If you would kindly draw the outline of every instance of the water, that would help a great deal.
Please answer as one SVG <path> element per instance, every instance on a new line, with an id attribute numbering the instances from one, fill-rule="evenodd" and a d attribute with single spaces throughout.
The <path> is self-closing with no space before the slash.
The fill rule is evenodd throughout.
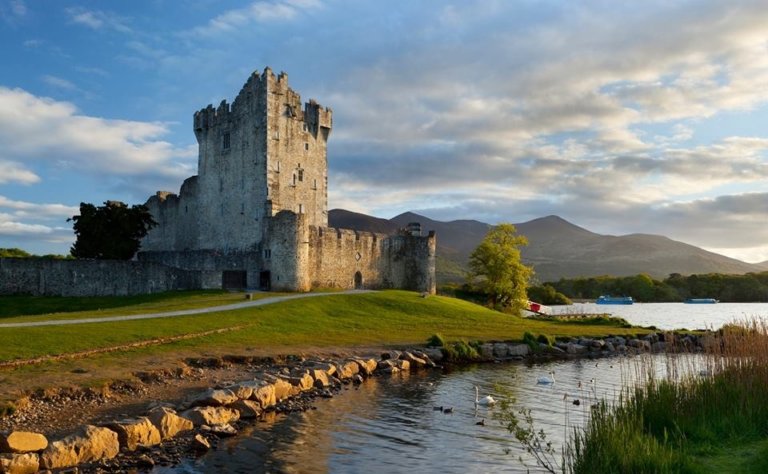
<path id="1" fill-rule="evenodd" d="M 645 326 L 654 326 L 661 329 L 717 329 L 727 323 L 760 317 L 768 319 L 768 303 L 728 303 L 706 304 L 662 303 L 636 303 L 632 305 L 599 305 L 592 303 L 580 303 L 567 306 L 552 306 L 553 314 L 570 314 L 585 313 L 590 314 L 609 313 L 614 316 L 622 317 L 634 325 Z"/>
<path id="2" fill-rule="evenodd" d="M 358 388 L 348 388 L 333 399 L 318 401 L 316 410 L 298 414 L 273 416 L 255 424 L 200 458 L 172 468 L 156 468 L 154 474 L 241 473 L 396 473 L 409 472 L 432 473 L 543 472 L 513 437 L 494 417 L 500 408 L 474 408 L 474 385 L 479 387 L 481 395 L 491 394 L 498 399 L 506 392 L 516 399 L 514 407 L 530 409 L 537 429 L 543 429 L 559 453 L 570 430 L 583 425 L 589 416 L 592 404 L 599 399 L 614 400 L 623 387 L 644 379 L 638 367 L 650 368 L 657 376 L 665 377 L 671 366 L 698 373 L 705 363 L 695 356 L 642 356 L 560 361 L 539 365 L 517 363 L 489 364 L 467 367 L 448 373 L 425 371 L 370 379 Z M 741 304 L 689 305 L 678 303 L 651 303 L 622 306 L 584 304 L 555 308 L 555 312 L 610 313 L 642 326 L 652 325 L 663 329 L 684 328 L 718 328 L 729 322 L 755 317 L 768 317 L 768 304 Z M 539 385 L 536 380 L 552 370 L 556 373 L 555 385 Z M 446 414 L 433 408 L 453 407 L 453 413 Z M 638 357 L 644 357 L 645 364 L 638 364 Z M 575 398 L 581 402 L 579 406 L 572 405 Z M 667 365 L 671 359 L 681 363 Z M 476 425 L 483 419 L 485 426 Z M 525 465 L 517 459 L 523 456 Z"/>
<path id="3" fill-rule="evenodd" d="M 520 363 L 488 364 L 467 367 L 448 373 L 429 371 L 370 379 L 358 388 L 348 388 L 335 398 L 318 402 L 317 409 L 303 413 L 277 416 L 256 424 L 236 437 L 223 441 L 219 447 L 200 458 L 172 468 L 157 468 L 155 473 L 207 473 L 222 472 L 245 473 L 272 472 L 299 473 L 395 473 L 410 472 L 469 473 L 541 471 L 509 433 L 494 417 L 500 408 L 474 408 L 475 384 L 479 387 L 481 395 L 491 394 L 497 399 L 510 392 L 516 400 L 515 406 L 530 408 L 537 428 L 543 429 L 558 451 L 571 428 L 582 425 L 589 415 L 591 405 L 601 398 L 613 400 L 621 387 L 638 379 L 636 358 L 613 358 L 594 360 L 559 361 L 541 365 L 527 365 Z M 667 374 L 666 356 L 645 356 L 655 361 L 652 370 L 662 377 Z M 555 385 L 538 385 L 537 378 L 545 375 L 554 369 L 556 381 Z M 684 366 L 697 370 L 698 360 L 689 359 Z M 453 407 L 453 413 L 447 414 L 434 408 Z M 518 460 L 520 455 L 527 459 L 527 467 Z M 575 398 L 582 403 L 578 406 L 572 405 Z M 484 427 L 475 423 L 485 420 Z"/>

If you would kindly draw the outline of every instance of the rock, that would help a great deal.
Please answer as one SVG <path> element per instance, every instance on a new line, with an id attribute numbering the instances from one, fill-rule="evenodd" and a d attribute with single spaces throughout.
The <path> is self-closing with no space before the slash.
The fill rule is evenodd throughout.
<path id="1" fill-rule="evenodd" d="M 507 357 L 509 354 L 509 348 L 507 344 L 505 343 L 495 343 L 493 349 L 493 353 L 495 357 L 504 358 L 502 357 Z"/>
<path id="2" fill-rule="evenodd" d="M 75 466 L 82 463 L 114 458 L 118 454 L 120 447 L 117 433 L 107 428 L 86 425 L 73 434 L 61 440 L 50 443 L 40 456 L 41 467 L 45 469 L 55 469 Z"/>
<path id="3" fill-rule="evenodd" d="M 401 352 L 396 350 L 386 352 L 382 353 L 380 358 L 383 360 L 396 360 L 400 358 Z"/>
<path id="4" fill-rule="evenodd" d="M 311 389 L 314 385 L 314 380 L 308 372 L 304 371 L 303 373 L 295 373 L 287 379 L 292 385 L 300 391 L 307 391 Z"/>
<path id="5" fill-rule="evenodd" d="M 192 448 L 198 453 L 207 451 L 211 449 L 211 445 L 205 437 L 200 434 L 196 434 L 192 442 Z"/>
<path id="6" fill-rule="evenodd" d="M 485 343 L 480 346 L 480 354 L 483 358 L 484 359 L 493 359 L 494 357 L 493 349 L 494 345 L 491 343 Z"/>
<path id="7" fill-rule="evenodd" d="M 337 365 L 337 377 L 343 380 L 350 379 L 360 371 L 360 367 L 356 362 L 352 361 L 348 361 Z"/>
<path id="8" fill-rule="evenodd" d="M 359 371 L 367 376 L 371 375 L 375 371 L 377 367 L 377 360 L 370 358 L 366 359 L 354 359 L 354 362 L 358 364 L 360 370 Z"/>
<path id="9" fill-rule="evenodd" d="M 214 425 L 210 427 L 210 432 L 215 435 L 219 437 L 231 437 L 237 435 L 237 430 L 231 425 L 227 423 L 227 424 Z"/>
<path id="10" fill-rule="evenodd" d="M 40 467 L 40 462 L 39 455 L 35 453 L 25 453 L 23 454 L 6 454 L 0 455 L 0 473 L 15 474 L 33 474 L 37 473 Z"/>
<path id="11" fill-rule="evenodd" d="M 273 384 L 275 391 L 275 395 L 276 401 L 284 400 L 294 395 L 295 393 L 294 386 L 288 381 L 281 378 L 276 379 Z"/>
<path id="12" fill-rule="evenodd" d="M 178 416 L 174 410 L 164 407 L 159 407 L 149 411 L 148 418 L 157 429 L 160 434 L 162 441 L 176 436 L 180 432 L 190 430 L 194 428 L 193 423 L 188 419 Z"/>
<path id="13" fill-rule="evenodd" d="M 582 354 L 588 351 L 588 347 L 585 346 L 580 344 L 574 343 L 569 343 L 566 352 L 570 354 Z"/>
<path id="14" fill-rule="evenodd" d="M 616 348 L 612 342 L 606 342 L 604 349 L 610 352 L 615 352 L 616 350 Z"/>
<path id="15" fill-rule="evenodd" d="M 407 360 L 404 360 L 400 359 L 395 361 L 395 366 L 401 371 L 409 371 L 411 367 L 411 363 Z"/>
<path id="16" fill-rule="evenodd" d="M 390 368 L 397 367 L 397 364 L 395 360 L 391 359 L 383 359 L 385 360 L 380 360 L 377 365 L 377 369 L 380 370 L 385 370 Z"/>
<path id="17" fill-rule="evenodd" d="M 229 389 L 209 389 L 194 399 L 191 405 L 194 406 L 223 406 L 231 404 L 238 400 L 238 396 Z"/>
<path id="18" fill-rule="evenodd" d="M 380 369 L 382 373 L 389 374 L 396 374 L 400 372 L 400 369 L 396 366 L 387 366 L 386 368 Z"/>
<path id="19" fill-rule="evenodd" d="M 41 451 L 47 447 L 48 441 L 44 435 L 34 432 L 16 431 L 9 433 L 0 433 L 0 451 L 10 453 L 24 453 Z"/>
<path id="20" fill-rule="evenodd" d="M 258 387 L 258 383 L 253 381 L 245 381 L 232 385 L 227 388 L 234 393 L 236 397 L 242 400 L 248 400 L 252 397 L 254 389 Z"/>
<path id="21" fill-rule="evenodd" d="M 432 367 L 436 367 L 436 365 L 425 352 L 416 350 L 410 352 L 418 358 L 424 360 L 427 366 Z"/>
<path id="22" fill-rule="evenodd" d="M 565 354 L 566 352 L 565 350 L 559 347 L 555 346 L 549 346 L 548 349 L 551 353 L 558 354 Z"/>
<path id="23" fill-rule="evenodd" d="M 626 342 L 628 343 L 626 344 L 628 347 L 639 348 L 642 346 L 642 341 L 641 341 L 638 339 L 632 339 Z"/>
<path id="24" fill-rule="evenodd" d="M 315 362 L 308 368 L 315 370 L 320 370 L 325 372 L 329 376 L 333 376 L 336 372 L 336 368 L 333 364 L 321 362 Z"/>
<path id="25" fill-rule="evenodd" d="M 513 356 L 525 356 L 531 353 L 531 347 L 527 344 L 507 344 L 507 354 Z"/>
<path id="26" fill-rule="evenodd" d="M 665 352 L 667 343 L 665 342 L 660 341 L 652 344 L 651 349 L 654 352 Z"/>
<path id="27" fill-rule="evenodd" d="M 427 362 L 423 359 L 416 356 L 410 352 L 406 351 L 401 355 L 400 360 L 406 361 L 410 363 L 411 367 L 416 368 L 421 368 L 426 366 Z"/>
<path id="28" fill-rule="evenodd" d="M 659 341 L 659 337 L 658 334 L 654 333 L 650 333 L 646 335 L 645 335 L 642 340 L 651 343 L 651 344 Z"/>
<path id="29" fill-rule="evenodd" d="M 364 381 L 363 377 L 359 374 L 358 374 L 354 376 L 352 380 L 354 384 L 358 385 L 363 383 Z"/>
<path id="30" fill-rule="evenodd" d="M 424 349 L 424 352 L 432 361 L 439 362 L 444 358 L 444 355 L 441 348 L 437 347 L 429 347 Z"/>
<path id="31" fill-rule="evenodd" d="M 134 452 L 138 446 L 153 446 L 161 443 L 161 435 L 159 431 L 148 417 L 142 417 L 135 419 L 130 419 L 109 423 L 106 426 L 117 433 L 120 446 Z"/>
<path id="32" fill-rule="evenodd" d="M 328 376 L 326 372 L 319 370 L 310 370 L 312 376 L 314 380 L 314 384 L 313 385 L 317 388 L 324 388 L 330 386 L 330 381 Z"/>
<path id="33" fill-rule="evenodd" d="M 264 409 L 276 405 L 275 389 L 275 385 L 263 382 L 258 384 L 257 383 L 257 388 L 254 388 L 251 399 L 258 402 L 263 410 Z"/>
<path id="34" fill-rule="evenodd" d="M 191 421 L 196 426 L 205 425 L 213 425 L 230 423 L 238 420 L 240 416 L 239 412 L 230 408 L 224 407 L 197 407 L 192 409 L 185 411 L 181 416 Z"/>
<path id="35" fill-rule="evenodd" d="M 231 407 L 239 412 L 240 418 L 245 419 L 251 419 L 259 417 L 263 411 L 258 403 L 254 401 L 248 400 L 240 400 L 231 405 Z"/>
<path id="36" fill-rule="evenodd" d="M 590 345 L 593 348 L 601 350 L 604 347 L 605 343 L 603 340 L 597 339 L 593 339 Z"/>
<path id="37" fill-rule="evenodd" d="M 155 466 L 155 462 L 152 458 L 145 454 L 144 454 L 140 456 L 136 460 L 137 467 L 144 469 L 150 469 Z"/>

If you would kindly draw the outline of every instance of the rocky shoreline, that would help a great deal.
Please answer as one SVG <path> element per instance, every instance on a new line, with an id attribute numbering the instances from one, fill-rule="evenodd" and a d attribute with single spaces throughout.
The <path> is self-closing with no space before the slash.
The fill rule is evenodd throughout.
<path id="1" fill-rule="evenodd" d="M 489 342 L 475 345 L 477 356 L 469 360 L 449 360 L 450 349 L 437 347 L 400 350 L 383 350 L 376 356 L 310 357 L 288 357 L 280 360 L 239 357 L 191 360 L 182 368 L 136 374 L 137 381 L 116 382 L 102 390 L 87 389 L 40 392 L 26 398 L 13 415 L 0 419 L 0 473 L 71 472 L 105 472 L 148 471 L 157 465 L 170 466 L 211 449 L 221 439 L 235 435 L 244 428 L 267 416 L 314 409 L 316 400 L 333 397 L 346 386 L 361 384 L 367 377 L 392 375 L 403 371 L 439 368 L 448 363 L 479 362 L 494 362 L 582 357 L 607 357 L 652 352 L 701 352 L 714 341 L 714 337 L 672 332 L 644 334 L 637 337 L 565 338 L 552 343 Z M 208 383 L 208 389 L 191 391 L 174 403 L 153 402 L 141 403 L 124 413 L 114 410 L 106 416 L 70 429 L 46 425 L 44 421 L 57 406 L 71 412 L 74 408 L 86 411 L 100 405 L 109 405 L 117 393 L 130 399 L 159 385 L 176 383 L 184 378 Z M 240 381 L 216 380 L 223 375 L 235 375 Z"/>

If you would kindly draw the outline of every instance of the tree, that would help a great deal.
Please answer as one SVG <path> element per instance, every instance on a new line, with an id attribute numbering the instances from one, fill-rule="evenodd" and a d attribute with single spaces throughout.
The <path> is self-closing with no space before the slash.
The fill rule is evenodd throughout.
<path id="1" fill-rule="evenodd" d="M 134 205 L 130 208 L 124 203 L 117 201 L 106 201 L 103 206 L 97 207 L 89 203 L 80 203 L 80 214 L 67 220 L 74 222 L 73 227 L 77 238 L 75 244 L 69 249 L 72 256 L 78 258 L 113 259 L 126 260 L 131 259 L 140 248 L 140 240 L 147 235 L 150 229 L 157 225 L 147 207 L 143 205 Z"/>
<path id="2" fill-rule="evenodd" d="M 469 263 L 470 270 L 469 277 L 470 282 L 477 280 L 479 289 L 488 295 L 489 303 L 495 308 L 510 308 L 513 313 L 517 313 L 527 305 L 526 287 L 529 279 L 534 272 L 531 268 L 522 264 L 519 247 L 528 244 L 527 239 L 521 235 L 517 235 L 515 227 L 511 224 L 503 223 L 492 228 L 470 256 Z"/>

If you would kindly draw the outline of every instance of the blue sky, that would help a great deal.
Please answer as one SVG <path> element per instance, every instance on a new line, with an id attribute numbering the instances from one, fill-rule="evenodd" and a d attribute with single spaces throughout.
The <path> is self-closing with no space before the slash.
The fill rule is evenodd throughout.
<path id="1" fill-rule="evenodd" d="M 66 253 L 73 239 L 67 218 L 75 214 L 80 201 L 99 203 L 112 198 L 139 204 L 157 190 L 178 191 L 183 179 L 196 173 L 196 144 L 190 125 L 194 110 L 234 98 L 250 73 L 267 67 L 288 73 L 291 86 L 306 100 L 313 98 L 334 110 L 334 126 L 329 143 L 330 205 L 388 218 L 410 209 L 440 220 L 472 218 L 490 222 L 521 222 L 553 213 L 600 234 L 657 233 L 747 261 L 768 261 L 768 10 L 764 1 L 584 1 L 488 0 L 434 1 L 314 0 L 230 1 L 201 0 L 67 1 L 0 0 L 0 241 L 0 247 L 20 247 L 38 253 Z"/>

